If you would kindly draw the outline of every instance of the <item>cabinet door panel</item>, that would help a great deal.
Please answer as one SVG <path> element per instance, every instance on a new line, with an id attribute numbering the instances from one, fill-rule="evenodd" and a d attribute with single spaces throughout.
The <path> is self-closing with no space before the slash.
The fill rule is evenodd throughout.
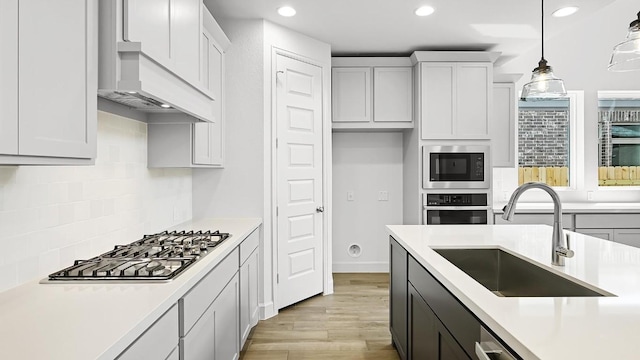
<path id="1" fill-rule="evenodd" d="M 200 0 L 171 0 L 171 25 L 170 32 L 171 40 L 170 44 L 171 48 L 171 55 L 175 64 L 176 72 L 182 77 L 195 84 L 198 78 L 199 62 L 198 56 L 199 52 L 201 27 L 201 21 L 194 21 L 194 19 L 202 19 L 200 14 L 202 1 Z"/>
<path id="2" fill-rule="evenodd" d="M 96 84 L 87 77 L 95 76 L 92 52 L 92 48 L 96 46 L 91 29 L 94 25 L 92 12 L 95 2 L 68 0 L 53 1 L 41 0 L 19 1 L 19 106 L 19 153 L 23 155 L 72 157 L 85 158 L 94 156 L 95 125 L 96 111 L 88 106 L 96 95 L 96 90 L 87 84 Z"/>
<path id="3" fill-rule="evenodd" d="M 332 122 L 367 122 L 371 120 L 371 68 L 332 68 Z"/>
<path id="4" fill-rule="evenodd" d="M 407 257 L 407 253 L 405 249 L 392 238 L 390 236 L 390 264 L 391 268 L 390 289 L 390 331 L 395 344 L 400 355 L 401 359 L 405 359 L 407 352 Z"/>
<path id="5" fill-rule="evenodd" d="M 491 93 L 489 86 L 492 82 L 492 77 L 491 64 L 457 63 L 456 86 L 456 97 L 455 132 L 458 137 L 481 139 L 489 138 L 489 106 L 491 99 Z"/>
<path id="6" fill-rule="evenodd" d="M 143 42 L 143 52 L 162 64 L 166 66 L 171 63 L 171 0 L 125 0 L 124 13 L 124 27 L 123 36 L 126 41 L 137 42 Z"/>
<path id="7" fill-rule="evenodd" d="M 492 166 L 497 167 L 515 167 L 515 121 L 516 117 L 515 102 L 515 85 L 512 83 L 495 83 L 493 89 L 493 116 L 491 120 L 492 146 Z"/>
<path id="8" fill-rule="evenodd" d="M 613 240 L 614 238 L 614 233 L 613 229 L 580 229 L 576 228 L 575 231 L 579 233 L 599 238 L 607 240 Z"/>
<path id="9" fill-rule="evenodd" d="M 613 238 L 615 242 L 624 244 L 635 247 L 640 247 L 640 229 L 614 229 L 614 236 Z"/>
<path id="10" fill-rule="evenodd" d="M 408 307 L 409 351 L 408 360 L 433 359 L 438 359 L 438 335 L 436 325 L 436 317 L 426 303 L 412 286 L 408 285 Z"/>
<path id="11" fill-rule="evenodd" d="M 13 155 L 18 153 L 18 74 L 16 70 L 18 67 L 18 0 L 4 0 L 0 2 L 0 48 L 2 51 L 0 54 L 0 153 Z"/>
<path id="12" fill-rule="evenodd" d="M 214 359 L 226 360 L 227 359 L 234 360 L 239 358 L 239 287 L 238 274 L 236 274 L 229 284 L 225 288 L 216 299 L 212 305 L 216 314 L 215 321 L 215 354 Z"/>
<path id="13" fill-rule="evenodd" d="M 454 105 L 454 96 L 455 64 L 447 63 L 426 63 L 421 65 L 421 120 L 422 130 L 421 128 L 422 139 L 452 138 L 454 134 L 454 118 L 455 114 Z"/>
<path id="14" fill-rule="evenodd" d="M 195 123 L 193 126 L 193 164 L 208 165 L 213 164 L 212 155 L 212 151 L 213 141 L 212 136 L 211 123 Z"/>
<path id="15" fill-rule="evenodd" d="M 376 67 L 374 70 L 374 98 L 373 102 L 374 106 L 373 117 L 375 122 L 412 122 L 412 86 L 412 68 L 408 67 Z"/>

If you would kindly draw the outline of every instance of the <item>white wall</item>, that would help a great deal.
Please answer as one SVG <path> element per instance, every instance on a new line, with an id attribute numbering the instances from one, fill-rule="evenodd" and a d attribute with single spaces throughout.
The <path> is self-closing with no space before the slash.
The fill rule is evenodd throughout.
<path id="1" fill-rule="evenodd" d="M 260 304 L 263 318 L 275 315 L 274 300 L 275 276 L 273 259 L 275 252 L 272 236 L 272 209 L 274 205 L 272 195 L 272 118 L 272 78 L 276 75 L 272 70 L 272 55 L 275 48 L 294 53 L 306 58 L 326 63 L 330 70 L 330 46 L 263 20 L 222 19 L 216 19 L 232 43 L 225 56 L 226 69 L 225 110 L 225 168 L 220 170 L 196 169 L 193 176 L 194 202 L 194 217 L 216 216 L 221 217 L 243 216 L 259 217 L 263 219 L 262 238 L 260 253 L 261 283 Z M 322 81 L 330 87 L 328 74 Z"/>
<path id="2" fill-rule="evenodd" d="M 359 132 L 355 133 L 333 133 L 333 262 L 334 272 L 388 272 L 389 243 L 385 225 L 402 224 L 403 220 L 402 196 L 403 170 L 403 136 L 401 132 Z M 360 257 L 351 257 L 347 251 L 350 244 L 359 244 L 362 250 Z M 378 201 L 379 191 L 388 191 L 388 201 Z M 354 191 L 354 201 L 347 200 L 347 191 Z"/>
<path id="3" fill-rule="evenodd" d="M 637 15 L 639 9 L 637 0 L 617 0 L 574 27 L 552 38 L 545 39 L 545 57 L 553 68 L 555 75 L 564 80 L 567 90 L 584 90 L 584 149 L 577 149 L 592 161 L 585 162 L 585 178 L 580 180 L 584 182 L 584 187 L 574 191 L 561 191 L 560 195 L 563 201 L 587 201 L 587 191 L 594 191 L 593 201 L 640 201 L 640 191 L 631 189 L 617 190 L 608 189 L 597 191 L 597 143 L 598 139 L 597 116 L 597 90 L 640 90 L 640 71 L 620 73 L 607 71 L 607 66 L 613 47 L 625 38 L 629 24 Z M 540 56 L 540 46 L 501 66 L 496 72 L 511 73 L 525 73 L 516 86 L 519 91 L 524 84 L 530 80 L 532 69 L 537 66 Z M 494 172 L 494 201 L 502 201 L 502 192 L 511 193 L 517 185 L 517 174 L 515 169 L 499 169 Z M 532 194 L 523 194 L 523 200 L 548 201 L 546 194 Z M 553 21 L 563 21 L 552 17 L 546 27 L 553 26 Z"/>
<path id="4" fill-rule="evenodd" d="M 71 265 L 73 260 L 93 257 L 113 248 L 117 244 L 125 244 L 136 240 L 146 233 L 153 233 L 190 219 L 192 214 L 191 169 L 147 169 L 147 126 L 143 123 L 98 111 L 98 143 L 96 166 L 22 166 L 0 167 L 0 249 L 0 292 L 34 279 L 41 279 L 50 273 Z"/>

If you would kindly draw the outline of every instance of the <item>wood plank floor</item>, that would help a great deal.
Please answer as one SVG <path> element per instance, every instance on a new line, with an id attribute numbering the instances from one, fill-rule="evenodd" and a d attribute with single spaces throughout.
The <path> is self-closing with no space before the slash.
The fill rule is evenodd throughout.
<path id="1" fill-rule="evenodd" d="M 395 360 L 399 358 L 395 349 L 391 344 L 388 321 L 389 315 L 389 274 L 371 273 L 334 274 L 334 294 L 326 296 L 319 295 L 281 310 L 277 316 L 260 322 L 253 330 L 241 355 L 240 360 L 320 360 L 324 359 L 341 360 L 357 360 L 361 359 L 382 360 Z"/>

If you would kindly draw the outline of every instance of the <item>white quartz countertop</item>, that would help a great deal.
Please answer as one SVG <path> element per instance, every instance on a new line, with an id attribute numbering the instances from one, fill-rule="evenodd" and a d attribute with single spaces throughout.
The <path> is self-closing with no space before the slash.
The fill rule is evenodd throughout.
<path id="1" fill-rule="evenodd" d="M 255 218 L 237 219 L 207 219 L 185 222 L 169 230 L 219 230 L 233 235 L 216 247 L 213 251 L 172 280 L 164 283 L 87 283 L 41 284 L 38 280 L 0 293 L 0 359 L 62 359 L 66 360 L 113 359 L 117 356 L 205 275 L 212 269 L 244 239 L 261 224 L 261 219 Z M 138 239 L 123 239 L 123 245 Z"/>
<path id="2" fill-rule="evenodd" d="M 614 203 L 597 202 L 569 203 L 562 202 L 562 207 L 563 213 L 640 213 L 640 203 L 635 202 L 623 203 L 618 202 Z M 553 213 L 554 208 L 552 200 L 547 202 L 533 203 L 518 202 L 516 205 L 516 213 Z M 506 204 L 506 202 L 495 202 L 493 206 L 494 213 L 503 213 L 503 208 Z"/>
<path id="3" fill-rule="evenodd" d="M 575 251 L 575 257 L 566 260 L 566 267 L 551 266 L 551 227 L 546 225 L 441 225 L 435 226 L 413 225 L 388 225 L 388 232 L 419 262 L 488 327 L 525 359 L 561 360 L 572 359 L 640 359 L 640 344 L 638 340 L 640 332 L 640 249 L 576 233 L 570 232 L 571 246 Z M 593 289 L 597 288 L 617 296 L 606 297 L 510 298 L 496 296 L 434 251 L 431 247 L 499 247 L 511 253 L 519 254 L 560 275 L 571 278 Z"/>

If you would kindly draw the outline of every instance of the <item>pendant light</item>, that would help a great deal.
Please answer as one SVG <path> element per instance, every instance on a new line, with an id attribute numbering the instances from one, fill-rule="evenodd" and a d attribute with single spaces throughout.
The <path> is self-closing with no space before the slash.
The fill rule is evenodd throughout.
<path id="1" fill-rule="evenodd" d="M 615 46 L 609 63 L 608 68 L 611 71 L 625 71 L 640 70 L 640 11 L 638 14 L 638 18 L 630 23 L 626 40 Z"/>
<path id="2" fill-rule="evenodd" d="M 524 85 L 521 96 L 521 100 L 528 101 L 545 100 L 549 100 L 566 97 L 567 94 L 562 80 L 554 76 L 551 67 L 547 65 L 547 62 L 544 57 L 544 0 L 541 0 L 542 8 L 542 14 L 541 18 L 542 26 L 542 55 L 537 67 L 533 71 L 531 81 Z"/>

